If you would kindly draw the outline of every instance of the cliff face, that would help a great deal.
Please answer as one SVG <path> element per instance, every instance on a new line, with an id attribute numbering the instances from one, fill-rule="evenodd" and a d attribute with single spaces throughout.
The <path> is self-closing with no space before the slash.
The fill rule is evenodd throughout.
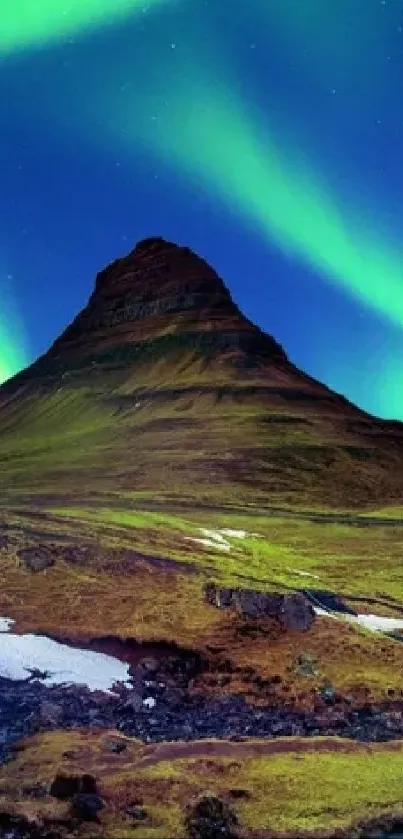
<path id="1" fill-rule="evenodd" d="M 118 362 L 132 353 L 133 357 L 153 348 L 156 355 L 163 355 L 178 346 L 194 348 L 211 356 L 224 351 L 239 351 L 271 360 L 287 360 L 284 351 L 274 339 L 265 334 L 243 316 L 223 282 L 208 264 L 189 250 L 157 238 L 141 241 L 128 256 L 117 260 L 97 275 L 94 291 L 87 305 L 56 341 L 34 372 L 63 372 L 67 369 L 85 368 L 87 362 L 99 361 Z"/>
<path id="2" fill-rule="evenodd" d="M 291 364 L 281 346 L 242 314 L 222 280 L 206 262 L 191 251 L 156 237 L 140 242 L 133 251 L 99 273 L 89 303 L 43 356 L 0 388 L 0 454 L 7 465 L 0 478 L 8 485 L 29 487 L 30 479 L 44 491 L 51 492 L 55 480 L 70 491 L 78 481 L 84 494 L 118 489 L 152 492 L 167 498 L 188 498 L 190 492 L 197 499 L 265 505 L 270 503 L 359 505 L 395 500 L 403 491 L 403 436 L 401 424 L 377 421 Z"/>

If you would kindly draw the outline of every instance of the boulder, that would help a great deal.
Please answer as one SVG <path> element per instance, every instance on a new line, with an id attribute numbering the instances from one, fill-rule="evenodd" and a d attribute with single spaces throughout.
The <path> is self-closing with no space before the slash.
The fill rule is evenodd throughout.
<path id="1" fill-rule="evenodd" d="M 227 608 L 232 605 L 233 589 L 226 587 L 217 587 L 215 583 L 207 583 L 205 587 L 205 597 L 208 602 L 218 608 Z"/>
<path id="2" fill-rule="evenodd" d="M 105 741 L 104 745 L 107 750 L 113 753 L 119 754 L 121 752 L 127 749 L 127 743 L 120 738 L 116 737 L 117 738 L 110 737 Z"/>
<path id="3" fill-rule="evenodd" d="M 315 613 L 311 604 L 302 593 L 296 592 L 285 596 L 279 617 L 280 622 L 285 629 L 295 631 L 307 631 L 315 620 Z"/>
<path id="4" fill-rule="evenodd" d="M 76 793 L 73 797 L 71 802 L 72 814 L 77 818 L 83 821 L 96 821 L 98 812 L 105 806 L 103 801 L 99 795 L 95 793 Z"/>
<path id="5" fill-rule="evenodd" d="M 138 821 L 142 821 L 148 819 L 148 814 L 146 810 L 142 807 L 137 804 L 131 804 L 126 807 L 124 812 L 129 816 L 134 819 Z"/>
<path id="6" fill-rule="evenodd" d="M 239 613 L 246 618 L 276 617 L 280 614 L 283 603 L 283 596 L 276 594 L 265 594 L 264 592 L 247 589 L 238 589 L 234 591 L 232 600 Z"/>
<path id="7" fill-rule="evenodd" d="M 201 795 L 199 799 L 188 806 L 185 818 L 185 823 L 188 836 L 192 839 L 217 839 L 218 836 L 222 839 L 233 839 L 236 835 L 234 829 L 238 822 L 237 816 L 226 803 L 213 793 L 206 792 Z"/>
<path id="8" fill-rule="evenodd" d="M 315 619 L 315 612 L 309 600 L 300 592 L 294 592 L 290 594 L 268 593 L 252 589 L 234 588 L 220 588 L 214 583 L 210 582 L 206 584 L 204 591 L 206 601 L 218 608 L 235 608 L 244 619 L 271 618 L 278 620 L 285 630 L 306 631 L 312 624 Z"/>
<path id="9" fill-rule="evenodd" d="M 54 565 L 55 560 L 50 549 L 47 546 L 39 545 L 35 547 L 20 549 L 17 553 L 18 556 L 22 561 L 26 568 L 34 572 L 39 572 Z"/>
<path id="10" fill-rule="evenodd" d="M 77 794 L 89 794 L 91 795 L 96 793 L 96 781 L 95 777 L 89 774 L 73 775 L 58 772 L 55 777 L 50 787 L 49 792 L 50 795 L 61 800 L 66 800 L 73 797 Z"/>

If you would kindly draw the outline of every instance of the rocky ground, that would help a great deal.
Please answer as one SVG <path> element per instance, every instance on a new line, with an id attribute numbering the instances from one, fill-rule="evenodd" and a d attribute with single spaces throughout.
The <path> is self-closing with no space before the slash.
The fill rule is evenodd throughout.
<path id="1" fill-rule="evenodd" d="M 17 681 L 0 678 L 0 763 L 10 759 L 15 745 L 20 738 L 40 731 L 59 728 L 98 727 L 118 730 L 125 734 L 138 737 L 147 742 L 167 740 L 187 740 L 215 737 L 236 738 L 245 736 L 254 737 L 337 735 L 363 741 L 386 741 L 403 737 L 403 709 L 391 703 L 386 707 L 348 707 L 347 701 L 329 689 L 321 695 L 321 711 L 301 712 L 285 707 L 254 707 L 247 704 L 242 697 L 227 695 L 218 698 L 191 696 L 187 686 L 194 662 L 173 658 L 163 661 L 147 658 L 131 670 L 131 686 L 118 685 L 116 695 L 89 690 L 86 686 L 69 685 L 45 686 L 36 673 L 28 680 Z"/>

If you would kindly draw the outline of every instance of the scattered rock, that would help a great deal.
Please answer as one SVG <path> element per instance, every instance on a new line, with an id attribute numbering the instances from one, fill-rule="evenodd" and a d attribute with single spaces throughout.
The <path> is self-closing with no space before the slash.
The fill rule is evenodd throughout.
<path id="1" fill-rule="evenodd" d="M 180 708 L 184 704 L 186 697 L 186 693 L 183 689 L 170 687 L 166 689 L 163 694 L 163 702 L 173 710 Z"/>
<path id="2" fill-rule="evenodd" d="M 98 812 L 105 806 L 103 800 L 98 794 L 86 793 L 77 793 L 73 796 L 71 805 L 72 807 L 72 814 L 77 818 L 84 821 L 96 821 L 98 816 Z"/>
<path id="3" fill-rule="evenodd" d="M 59 705 L 53 702 L 45 700 L 41 702 L 39 708 L 39 714 L 40 722 L 46 725 L 50 724 L 56 726 L 61 721 L 63 714 L 63 708 Z"/>
<path id="4" fill-rule="evenodd" d="M 126 807 L 124 812 L 129 816 L 134 819 L 140 821 L 146 820 L 148 818 L 148 814 L 146 810 L 142 807 L 136 804 Z"/>
<path id="5" fill-rule="evenodd" d="M 152 657 L 148 657 L 143 659 L 139 662 L 139 665 L 148 676 L 155 674 L 159 670 L 160 666 L 160 662 L 156 659 Z"/>
<path id="6" fill-rule="evenodd" d="M 321 697 L 325 702 L 330 704 L 333 703 L 336 698 L 336 691 L 334 687 L 331 683 L 327 681 L 324 685 L 320 688 L 319 693 Z"/>
<path id="7" fill-rule="evenodd" d="M 17 553 L 18 556 L 29 570 L 36 572 L 44 570 L 54 565 L 55 559 L 49 546 L 43 545 L 39 545 L 35 547 L 20 549 Z"/>
<path id="8" fill-rule="evenodd" d="M 185 817 L 185 824 L 188 836 L 192 839 L 218 839 L 219 836 L 223 839 L 229 839 L 236 836 L 234 829 L 238 823 L 238 819 L 229 806 L 213 793 L 205 792 L 201 796 L 197 801 L 189 805 Z"/>
<path id="9" fill-rule="evenodd" d="M 318 675 L 317 663 L 315 657 L 309 653 L 302 652 L 298 657 L 294 663 L 293 668 L 295 673 L 299 675 L 306 676 L 314 676 Z"/>
<path id="10" fill-rule="evenodd" d="M 124 702 L 123 709 L 133 711 L 137 713 L 141 711 L 143 707 L 143 696 L 135 691 L 132 691 L 127 697 Z"/>
<path id="11" fill-rule="evenodd" d="M 104 744 L 106 749 L 111 752 L 116 753 L 120 753 L 127 749 L 127 743 L 119 738 L 109 738 Z"/>
<path id="12" fill-rule="evenodd" d="M 91 774 L 75 775 L 70 775 L 62 773 L 57 773 L 49 789 L 49 794 L 61 800 L 67 800 L 77 794 L 96 794 L 96 779 Z"/>

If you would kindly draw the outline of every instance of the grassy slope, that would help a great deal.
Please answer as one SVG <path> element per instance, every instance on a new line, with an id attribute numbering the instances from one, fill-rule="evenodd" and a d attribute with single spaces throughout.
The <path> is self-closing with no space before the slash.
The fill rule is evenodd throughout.
<path id="1" fill-rule="evenodd" d="M 113 635 L 147 641 L 165 639 L 209 655 L 209 646 L 221 647 L 235 669 L 225 686 L 215 673 L 200 679 L 193 689 L 211 692 L 240 691 L 256 702 L 274 699 L 312 708 L 317 699 L 316 690 L 327 680 L 358 701 L 403 696 L 403 645 L 394 640 L 329 618 L 319 618 L 307 634 L 284 634 L 266 621 L 253 636 L 238 635 L 239 619 L 232 613 L 219 611 L 203 602 L 203 584 L 212 578 L 225 585 L 246 585 L 266 590 L 303 587 L 328 588 L 344 595 L 374 597 L 390 603 L 372 611 L 395 615 L 393 607 L 402 601 L 401 529 L 381 525 L 364 528 L 270 515 L 254 516 L 257 507 L 279 506 L 292 511 L 356 509 L 356 514 L 379 506 L 379 515 L 395 518 L 393 500 L 400 501 L 400 471 L 379 467 L 379 456 L 368 453 L 331 413 L 316 415 L 314 409 L 297 403 L 291 407 L 281 399 L 219 396 L 215 392 L 154 399 L 136 394 L 136 389 L 197 380 L 217 384 L 217 376 L 188 358 L 189 371 L 147 367 L 132 380 L 127 374 L 103 371 L 98 386 L 97 371 L 84 387 L 69 383 L 44 393 L 38 390 L 4 406 L 1 412 L 0 461 L 1 516 L 10 527 L 10 545 L 0 550 L 0 614 L 16 618 L 18 631 L 41 631 L 73 637 Z M 397 807 L 397 793 L 390 783 L 381 746 L 371 764 L 379 781 L 377 796 L 365 772 L 366 753 L 355 756 L 321 755 L 321 778 L 329 777 L 324 807 L 315 799 L 310 810 L 298 769 L 303 765 L 309 779 L 317 770 L 319 757 L 307 754 L 299 764 L 294 757 L 241 762 L 231 782 L 234 787 L 253 777 L 253 806 L 247 801 L 235 805 L 245 826 L 259 826 L 271 814 L 276 830 L 294 833 L 295 825 L 315 828 L 323 835 L 323 824 L 347 824 L 349 817 L 361 818 L 365 802 L 374 802 L 374 813 Z M 182 764 L 150 766 L 138 780 L 130 766 L 130 777 L 148 793 L 158 823 L 149 836 L 166 836 L 166 817 L 174 835 L 180 835 L 181 803 L 192 791 L 204 786 L 220 789 L 229 767 L 216 769 L 206 760 L 199 769 Z M 43 542 L 47 530 L 53 532 L 52 541 L 93 542 L 98 548 L 84 566 L 59 559 L 53 567 L 37 575 L 25 570 L 16 556 L 20 547 Z M 231 552 L 204 547 L 184 537 L 199 537 L 198 527 L 245 529 L 261 538 L 231 539 Z M 23 765 L 24 781 L 31 772 L 53 772 L 59 755 L 53 751 L 56 740 L 43 739 L 43 750 Z M 293 665 L 300 652 L 310 653 L 317 659 L 317 677 L 296 675 Z M 193 503 L 194 510 L 146 510 L 157 500 Z M 297 802 L 275 809 L 283 779 L 291 785 Z M 264 681 L 279 677 L 276 688 L 251 684 L 243 669 L 252 666 Z M 346 769 L 366 779 L 353 797 L 344 780 Z M 203 504 L 244 506 L 241 513 L 202 511 Z M 165 791 L 173 795 L 174 805 L 166 815 L 158 803 Z M 129 549 L 140 556 L 134 570 L 123 560 L 122 549 Z M 21 757 L 2 770 L 11 779 Z M 341 443 L 355 447 L 361 456 L 340 447 Z M 262 414 L 276 419 L 268 424 L 261 423 Z M 290 414 L 305 422 L 290 424 Z M 168 558 L 178 561 L 176 566 L 163 563 Z M 391 746 L 388 764 L 396 758 Z"/>
<path id="2" fill-rule="evenodd" d="M 69 373 L 43 388 L 34 383 L 17 397 L 0 389 L 0 490 L 11 498 L 27 493 L 77 492 L 83 486 L 87 495 L 101 496 L 115 491 L 126 492 L 158 493 L 158 497 L 179 500 L 191 497 L 200 503 L 299 506 L 364 507 L 397 502 L 401 496 L 401 463 L 403 456 L 403 434 L 400 443 L 388 442 L 390 433 L 373 424 L 374 439 L 353 433 L 348 425 L 366 416 L 299 372 L 291 365 L 267 364 L 259 370 L 238 371 L 230 359 L 210 361 L 183 347 L 166 358 L 158 356 L 129 367 L 100 367 Z M 287 387 L 299 392 L 300 396 L 287 399 Z M 277 396 L 255 388 L 278 388 Z"/>
<path id="3" fill-rule="evenodd" d="M 352 598 L 357 595 L 384 599 L 382 606 L 360 604 L 360 610 L 396 615 L 403 572 L 399 570 L 401 532 L 392 528 L 359 528 L 277 519 L 187 512 L 181 516 L 142 511 L 52 509 L 45 517 L 9 516 L 11 544 L 0 552 L 0 613 L 17 618 L 19 631 L 36 630 L 79 638 L 86 635 L 99 636 L 109 634 L 146 641 L 165 639 L 206 653 L 210 645 L 222 646 L 236 668 L 253 666 L 263 679 L 280 676 L 277 698 L 311 705 L 315 700 L 315 689 L 328 679 L 338 688 L 362 700 L 365 693 L 377 700 L 393 695 L 399 697 L 402 692 L 403 645 L 383 635 L 325 617 L 318 618 L 308 634 L 279 633 L 271 623 L 263 623 L 255 638 L 237 634 L 241 621 L 231 612 L 219 611 L 204 602 L 203 585 L 209 579 L 224 585 L 245 585 L 271 591 L 302 587 L 327 588 Z M 98 547 L 83 567 L 61 559 L 50 570 L 34 575 L 22 567 L 15 553 L 21 545 L 39 542 L 47 530 L 64 536 L 74 544 L 93 540 Z M 260 537 L 230 538 L 231 550 L 227 552 L 195 543 L 186 537 L 203 538 L 200 527 L 243 529 Z M 294 674 L 293 663 L 301 651 L 313 654 L 318 661 L 319 676 L 308 678 Z M 236 673 L 226 690 L 237 689 L 259 701 L 269 694 Z M 123 560 L 124 548 L 141 557 L 133 570 Z M 213 678 L 203 683 L 203 689 L 223 691 L 219 681 Z M 42 537 L 19 535 L 28 525 L 41 531 Z M 297 571 L 313 574 L 314 578 L 297 575 Z M 169 566 L 166 559 L 177 560 Z"/>

